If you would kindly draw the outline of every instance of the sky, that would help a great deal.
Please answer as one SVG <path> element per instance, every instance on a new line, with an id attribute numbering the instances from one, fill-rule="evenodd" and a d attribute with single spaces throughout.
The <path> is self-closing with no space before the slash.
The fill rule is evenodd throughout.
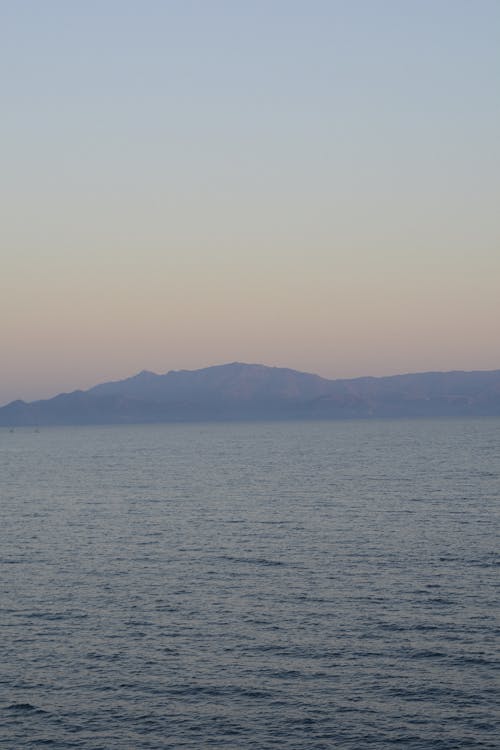
<path id="1" fill-rule="evenodd" d="M 0 404 L 16 398 L 31 400 L 148 370 L 190 369 L 237 360 L 290 367 L 336 378 L 433 370 L 500 368 L 500 137 L 500 3 L 496 0 L 46 0 L 0 0 L 0 256 Z"/>

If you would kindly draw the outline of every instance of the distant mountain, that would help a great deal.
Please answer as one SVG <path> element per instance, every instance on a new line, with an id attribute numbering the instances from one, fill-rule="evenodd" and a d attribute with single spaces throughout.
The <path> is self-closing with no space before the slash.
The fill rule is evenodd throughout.
<path id="1" fill-rule="evenodd" d="M 173 371 L 161 375 L 145 371 L 124 380 L 100 384 L 88 390 L 62 394 L 50 399 L 32 402 L 14 401 L 0 409 L 0 426 L 74 424 L 102 424 L 185 421 L 366 418 L 386 417 L 467 416 L 500 416 L 500 370 L 467 372 L 437 372 L 337 380 L 329 380 L 316 375 L 283 368 L 236 362 L 192 371 L 187 370 Z"/>
<path id="2" fill-rule="evenodd" d="M 234 362 L 230 364 L 209 367 L 192 371 L 186 370 L 172 371 L 160 376 L 146 370 L 126 380 L 101 384 L 90 389 L 88 393 L 98 396 L 119 394 L 127 397 L 166 402 L 183 400 L 196 401 L 230 401 L 235 402 L 266 401 L 279 399 L 294 400 L 312 399 L 328 392 L 332 382 L 317 375 L 300 372 L 290 369 Z"/>

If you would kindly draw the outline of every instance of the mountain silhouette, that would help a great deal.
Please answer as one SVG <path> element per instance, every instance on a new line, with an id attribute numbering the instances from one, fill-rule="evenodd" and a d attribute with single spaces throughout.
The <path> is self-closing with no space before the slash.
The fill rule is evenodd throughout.
<path id="1" fill-rule="evenodd" d="M 500 370 L 465 372 L 461 371 L 421 373 L 380 377 L 328 380 L 317 375 L 284 368 L 234 362 L 195 370 L 179 370 L 160 374 L 144 371 L 123 380 L 99 384 L 87 390 L 61 394 L 53 398 L 31 402 L 14 401 L 0 409 L 0 426 L 75 424 L 102 424 L 185 421 L 367 418 L 382 417 L 471 416 L 500 416 Z"/>

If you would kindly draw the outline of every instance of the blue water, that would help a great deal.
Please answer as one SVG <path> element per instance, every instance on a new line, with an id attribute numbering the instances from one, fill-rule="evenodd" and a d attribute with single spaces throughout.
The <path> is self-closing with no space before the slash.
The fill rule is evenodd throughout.
<path id="1" fill-rule="evenodd" d="M 15 750 L 27 748 L 134 750 L 160 748 L 315 749 L 319 748 L 433 750 L 500 747 L 499 576 L 500 420 L 454 420 L 59 428 L 0 432 L 0 747 Z"/>

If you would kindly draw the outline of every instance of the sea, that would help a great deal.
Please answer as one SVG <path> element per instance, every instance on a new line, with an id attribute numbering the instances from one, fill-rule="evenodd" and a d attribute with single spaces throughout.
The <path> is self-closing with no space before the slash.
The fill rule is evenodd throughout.
<path id="1" fill-rule="evenodd" d="M 389 750 L 500 749 L 500 418 L 451 420 L 290 422 L 29 428 L 0 431 L 0 747 L 7 749 L 163 750 L 167 748 L 257 750 Z"/>

